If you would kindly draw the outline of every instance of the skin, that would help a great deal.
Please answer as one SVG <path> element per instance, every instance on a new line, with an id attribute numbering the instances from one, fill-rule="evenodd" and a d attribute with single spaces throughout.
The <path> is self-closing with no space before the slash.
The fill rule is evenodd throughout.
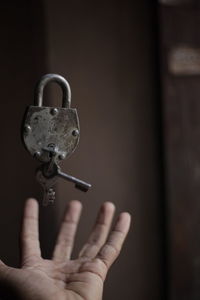
<path id="1" fill-rule="evenodd" d="M 22 259 L 21 268 L 18 269 L 7 266 L 0 260 L 0 282 L 5 288 L 15 294 L 13 299 L 32 300 L 101 300 L 103 293 L 103 285 L 108 271 L 120 252 L 130 226 L 130 215 L 125 212 L 120 214 L 112 230 L 110 229 L 115 209 L 114 205 L 110 202 L 105 202 L 100 209 L 95 224 L 87 241 L 81 250 L 77 259 L 73 260 L 70 259 L 73 248 L 74 240 L 81 212 L 82 206 L 79 201 L 72 201 L 68 204 L 51 260 L 43 259 L 41 255 L 38 230 L 38 202 L 34 199 L 28 199 L 25 204 L 21 238 Z"/>

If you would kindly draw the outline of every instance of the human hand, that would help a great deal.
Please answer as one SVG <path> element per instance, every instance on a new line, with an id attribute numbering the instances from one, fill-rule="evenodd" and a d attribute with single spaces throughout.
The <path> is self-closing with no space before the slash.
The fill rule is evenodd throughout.
<path id="1" fill-rule="evenodd" d="M 103 204 L 98 214 L 97 219 L 88 240 L 81 250 L 77 259 L 73 260 L 70 259 L 73 247 L 75 235 L 82 208 L 80 201 L 72 201 L 69 203 L 64 217 L 51 260 L 43 259 L 40 250 L 38 228 L 38 205 L 37 201 L 33 199 L 28 199 L 25 206 L 21 237 L 22 245 L 22 264 L 20 269 L 9 267 L 0 260 L 0 283 L 7 286 L 7 289 L 12 290 L 16 296 L 15 299 L 34 300 L 101 300 L 103 292 L 103 284 L 109 269 L 119 254 L 129 229 L 130 223 L 130 214 L 121 212 L 113 229 L 109 234 L 109 232 L 115 209 L 113 204 L 109 202 Z"/>

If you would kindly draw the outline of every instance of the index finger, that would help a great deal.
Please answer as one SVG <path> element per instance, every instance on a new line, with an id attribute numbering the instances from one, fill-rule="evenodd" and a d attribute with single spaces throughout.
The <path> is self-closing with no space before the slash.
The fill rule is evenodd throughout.
<path id="1" fill-rule="evenodd" d="M 28 199 L 25 204 L 24 211 L 24 215 L 23 219 L 21 236 L 22 246 L 22 263 L 24 264 L 29 263 L 29 261 L 33 258 L 42 256 L 41 255 L 41 253 L 39 241 L 38 222 L 38 202 L 34 199 Z"/>

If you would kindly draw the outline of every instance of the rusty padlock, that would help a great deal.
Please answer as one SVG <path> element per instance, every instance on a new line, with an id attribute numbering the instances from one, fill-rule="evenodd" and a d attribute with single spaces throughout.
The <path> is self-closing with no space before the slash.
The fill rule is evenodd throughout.
<path id="1" fill-rule="evenodd" d="M 51 161 L 51 151 L 53 151 L 54 159 L 57 162 L 66 158 L 73 153 L 77 146 L 79 141 L 80 129 L 78 115 L 76 109 L 70 107 L 71 105 L 71 92 L 69 84 L 62 76 L 55 74 L 48 74 L 43 76 L 36 86 L 35 93 L 34 105 L 28 107 L 25 113 L 22 128 L 22 139 L 26 148 L 32 156 L 37 158 L 40 161 L 45 163 Z M 63 96 L 62 103 L 62 107 L 49 107 L 43 106 L 43 93 L 44 87 L 50 82 L 56 82 L 62 89 Z"/>

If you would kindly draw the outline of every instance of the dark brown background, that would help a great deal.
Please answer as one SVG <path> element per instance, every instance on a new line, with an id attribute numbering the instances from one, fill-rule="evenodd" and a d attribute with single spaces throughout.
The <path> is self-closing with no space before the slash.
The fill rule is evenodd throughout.
<path id="1" fill-rule="evenodd" d="M 200 298 L 200 220 L 199 216 L 200 204 L 199 198 L 200 192 L 199 168 L 200 162 L 199 142 L 200 134 L 200 70 L 194 75 L 188 74 L 187 68 L 178 74 L 174 74 L 169 68 L 170 62 L 170 53 L 175 49 L 189 49 L 193 51 L 184 56 L 182 53 L 179 58 L 179 64 L 186 65 L 189 63 L 199 68 L 200 42 L 200 1 L 188 0 L 186 1 L 159 1 L 161 2 L 167 2 L 159 7 L 160 40 L 160 51 L 162 59 L 162 86 L 164 141 L 165 163 L 166 212 L 168 244 L 168 283 L 169 299 L 196 300 Z"/>
<path id="2" fill-rule="evenodd" d="M 79 147 L 70 159 L 64 162 L 63 170 L 92 183 L 93 189 L 85 195 L 74 189 L 73 185 L 60 180 L 57 189 L 57 198 L 54 206 L 46 208 L 41 207 L 40 218 L 40 232 L 42 249 L 44 257 L 50 257 L 56 235 L 66 203 L 71 199 L 79 199 L 83 202 L 84 210 L 77 238 L 76 253 L 87 236 L 98 209 L 103 201 L 113 201 L 117 207 L 117 212 L 127 209 L 133 216 L 133 224 L 126 244 L 119 259 L 110 272 L 105 287 L 104 300 L 138 299 L 145 300 L 165 299 L 196 300 L 200 295 L 199 281 L 200 267 L 199 261 L 200 245 L 198 240 L 199 224 L 198 210 L 199 206 L 198 144 L 199 130 L 199 76 L 177 77 L 169 73 L 167 67 L 168 49 L 175 44 L 186 43 L 193 47 L 199 47 L 199 13 L 197 1 L 176 1 L 187 3 L 183 5 L 162 4 L 147 0 L 121 1 L 66 1 L 62 0 L 50 1 L 12 1 L 0 5 L 0 28 L 1 46 L 0 51 L 1 85 L 0 150 L 1 160 L 0 257 L 10 265 L 17 266 L 19 261 L 18 238 L 23 205 L 26 198 L 30 196 L 37 197 L 40 202 L 42 197 L 41 189 L 34 179 L 34 171 L 37 164 L 23 148 L 20 139 L 20 124 L 26 106 L 33 103 L 33 93 L 35 82 L 44 74 L 50 72 L 61 74 L 69 81 L 72 91 L 72 106 L 78 109 L 81 127 L 81 138 Z M 45 104 L 61 104 L 61 93 L 58 87 L 53 84 L 45 90 Z M 159 75 L 159 56 L 162 62 L 161 77 Z M 162 84 L 162 103 L 160 95 L 160 80 Z M 158 41 L 158 28 L 161 33 Z"/>

